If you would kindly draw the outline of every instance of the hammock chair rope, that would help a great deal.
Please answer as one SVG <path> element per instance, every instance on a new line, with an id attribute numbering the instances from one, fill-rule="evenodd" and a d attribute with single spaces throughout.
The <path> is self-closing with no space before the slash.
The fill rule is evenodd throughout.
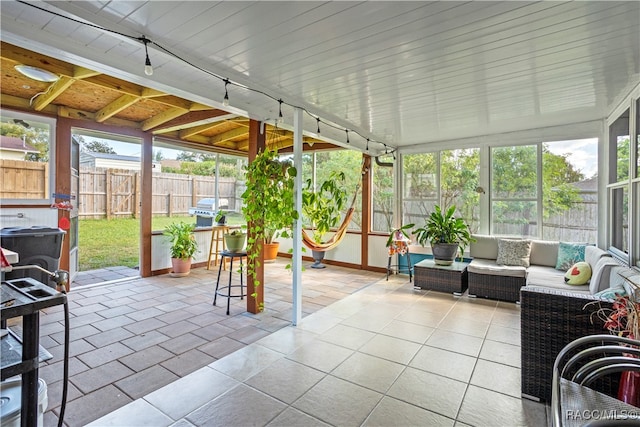
<path id="1" fill-rule="evenodd" d="M 322 243 L 314 241 L 312 237 L 303 229 L 302 234 L 303 242 L 307 247 L 313 251 L 327 251 L 336 247 L 342 240 L 346 234 L 350 222 L 355 211 L 355 204 L 362 180 L 362 176 L 365 174 L 366 168 L 366 161 L 363 161 L 360 180 L 358 181 L 352 201 L 342 222 L 332 237 L 326 242 Z"/>

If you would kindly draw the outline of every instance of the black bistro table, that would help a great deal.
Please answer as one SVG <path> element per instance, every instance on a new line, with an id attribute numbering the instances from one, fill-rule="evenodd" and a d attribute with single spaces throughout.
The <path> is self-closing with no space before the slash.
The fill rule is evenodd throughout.
<path id="1" fill-rule="evenodd" d="M 239 298 L 242 300 L 246 295 L 244 290 L 243 273 L 243 259 L 247 257 L 247 251 L 234 251 L 224 250 L 219 253 L 221 257 L 213 303 L 214 307 L 216 304 L 217 296 L 227 297 L 227 309 L 226 314 L 230 315 L 230 302 L 231 298 Z M 225 258 L 230 258 L 229 274 L 229 278 L 226 293 L 224 291 L 224 287 L 219 290 L 220 282 L 221 272 L 226 260 Z M 233 262 L 235 258 L 239 258 L 240 262 L 240 285 L 232 285 Z M 240 287 L 240 293 L 232 294 L 232 288 L 237 288 Z"/>

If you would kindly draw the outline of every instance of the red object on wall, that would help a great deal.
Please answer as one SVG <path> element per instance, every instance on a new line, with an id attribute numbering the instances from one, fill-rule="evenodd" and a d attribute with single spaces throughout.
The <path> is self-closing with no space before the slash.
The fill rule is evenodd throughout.
<path id="1" fill-rule="evenodd" d="M 640 372 L 630 371 L 623 371 L 621 375 L 618 393 L 618 399 L 633 406 L 640 407 Z"/>

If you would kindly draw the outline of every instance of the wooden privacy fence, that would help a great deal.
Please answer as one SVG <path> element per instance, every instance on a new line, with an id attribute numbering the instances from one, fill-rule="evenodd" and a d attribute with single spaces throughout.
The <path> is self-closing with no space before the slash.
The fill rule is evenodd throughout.
<path id="1" fill-rule="evenodd" d="M 79 176 L 78 214 L 81 219 L 131 217 L 135 217 L 139 215 L 141 197 L 140 192 L 141 175 L 139 171 L 98 168 L 81 168 Z M 157 216 L 174 216 L 187 215 L 189 207 L 194 207 L 201 198 L 215 198 L 215 177 L 186 175 L 169 173 L 153 173 L 152 186 L 152 215 Z M 229 200 L 229 210 L 238 210 L 240 206 L 240 201 L 237 195 L 235 178 L 219 178 L 219 198 Z"/>
<path id="2" fill-rule="evenodd" d="M 17 160 L 0 159 L 0 170 L 2 174 L 0 181 L 0 198 L 7 199 L 47 199 L 51 196 L 48 194 L 49 182 L 49 169 L 48 162 L 29 162 Z"/>

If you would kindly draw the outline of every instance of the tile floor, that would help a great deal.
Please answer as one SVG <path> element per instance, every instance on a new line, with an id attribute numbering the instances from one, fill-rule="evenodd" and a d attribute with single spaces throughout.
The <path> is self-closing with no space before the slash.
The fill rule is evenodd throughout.
<path id="1" fill-rule="evenodd" d="M 188 278 L 161 276 L 99 286 L 79 286 L 69 294 L 71 317 L 71 373 L 65 425 L 178 426 L 280 426 L 334 425 L 338 426 L 487 425 L 547 425 L 546 406 L 520 399 L 519 306 L 414 289 L 407 276 L 392 276 L 388 282 L 383 274 L 334 267 L 321 271 L 309 269 L 303 273 L 303 320 L 298 327 L 291 326 L 291 276 L 282 268 L 286 261 L 267 266 L 266 313 L 251 315 L 244 311 L 244 301 L 232 300 L 231 315 L 226 317 L 224 304 L 211 307 L 214 271 L 196 268 Z M 41 344 L 55 356 L 41 368 L 41 375 L 48 383 L 49 409 L 45 414 L 45 426 L 56 426 L 60 407 L 62 368 L 62 312 L 56 308 L 41 316 Z"/>
<path id="2" fill-rule="evenodd" d="M 284 327 L 157 390 L 138 398 L 121 408 L 94 421 L 91 426 L 123 426 L 142 425 L 165 426 L 425 426 L 438 425 L 517 426 L 547 426 L 547 409 L 544 405 L 520 399 L 520 356 L 519 307 L 514 304 L 468 298 L 414 289 L 405 276 L 396 276 L 387 281 L 382 279 L 304 318 L 300 325 Z"/>

